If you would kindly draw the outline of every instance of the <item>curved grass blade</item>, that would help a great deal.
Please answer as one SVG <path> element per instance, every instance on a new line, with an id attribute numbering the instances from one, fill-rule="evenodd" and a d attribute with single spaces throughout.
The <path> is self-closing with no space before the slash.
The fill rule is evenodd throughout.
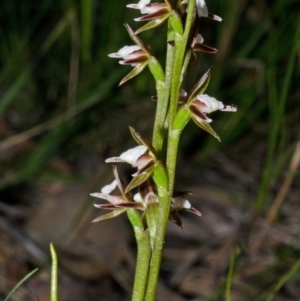
<path id="1" fill-rule="evenodd" d="M 9 299 L 16 290 L 26 281 L 35 273 L 38 271 L 38 268 L 35 269 L 29 273 L 18 282 L 15 286 L 10 292 L 4 300 L 4 301 L 8 301 Z"/>

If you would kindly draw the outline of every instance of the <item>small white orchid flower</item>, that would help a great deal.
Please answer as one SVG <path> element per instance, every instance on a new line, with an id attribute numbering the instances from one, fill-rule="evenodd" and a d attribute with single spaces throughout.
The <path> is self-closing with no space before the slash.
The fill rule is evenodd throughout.
<path id="1" fill-rule="evenodd" d="M 114 157 L 106 159 L 105 162 L 108 163 L 115 163 L 124 162 L 128 163 L 134 167 L 140 167 L 144 164 L 142 156 L 148 151 L 147 147 L 143 145 L 139 145 L 124 152 L 118 157 Z"/>
<path id="2" fill-rule="evenodd" d="M 122 65 L 130 65 L 134 67 L 121 81 L 119 86 L 137 75 L 142 72 L 144 68 L 148 65 L 151 55 L 150 51 L 150 47 L 139 38 L 133 31 L 128 24 L 124 24 L 131 39 L 137 44 L 130 46 L 125 46 L 118 50 L 118 52 L 112 53 L 107 56 L 112 58 L 123 59 L 119 63 Z"/>
<path id="3" fill-rule="evenodd" d="M 119 52 L 109 54 L 108 56 L 112 58 L 117 58 L 124 59 L 119 62 L 119 63 L 123 65 L 127 65 L 136 66 L 136 65 L 141 63 L 141 58 L 145 59 L 144 58 L 145 56 L 140 46 L 136 45 L 131 45 L 133 46 L 125 46 L 118 51 Z"/>
<path id="4" fill-rule="evenodd" d="M 187 195 L 191 195 L 194 193 L 186 191 L 182 191 L 184 192 L 175 192 L 172 198 L 171 202 L 171 206 L 169 219 L 183 229 L 183 225 L 181 220 L 178 214 L 179 211 L 183 209 L 194 214 L 201 217 L 201 213 L 191 205 L 191 203 L 185 198 Z"/>
<path id="5" fill-rule="evenodd" d="M 165 0 L 165 3 L 156 3 L 150 4 L 150 0 L 141 0 L 136 4 L 130 4 L 126 5 L 126 7 L 140 10 L 141 14 L 145 16 L 133 19 L 138 22 L 141 21 L 151 21 L 135 32 L 139 33 L 145 30 L 149 30 L 150 29 L 158 26 L 166 20 L 169 16 L 172 10 L 171 3 L 170 5 L 170 0 Z"/>
<path id="6" fill-rule="evenodd" d="M 125 192 L 122 180 L 119 177 L 116 167 L 114 166 L 113 170 L 114 170 L 115 179 L 112 183 L 105 186 L 101 189 L 101 192 L 93 193 L 89 194 L 94 197 L 106 200 L 110 203 L 106 204 L 94 204 L 95 208 L 110 210 L 112 211 L 107 214 L 105 214 L 93 220 L 93 222 L 97 222 L 103 220 L 113 218 L 125 212 L 127 209 L 132 208 L 142 210 L 144 210 L 144 204 L 139 202 L 132 202 L 132 192 Z M 122 195 L 115 195 L 111 194 L 117 185 Z"/>
<path id="7" fill-rule="evenodd" d="M 197 100 L 202 104 L 200 104 L 202 107 L 202 112 L 206 113 L 210 113 L 215 111 L 218 110 L 225 111 L 236 112 L 237 111 L 236 107 L 228 105 L 224 105 L 222 102 L 217 100 L 217 99 L 206 94 L 201 94 L 203 95 L 197 95 Z"/>

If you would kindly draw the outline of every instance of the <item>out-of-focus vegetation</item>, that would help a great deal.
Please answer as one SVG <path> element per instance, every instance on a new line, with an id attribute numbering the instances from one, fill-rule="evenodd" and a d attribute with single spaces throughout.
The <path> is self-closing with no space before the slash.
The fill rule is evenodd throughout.
<path id="1" fill-rule="evenodd" d="M 118 89 L 118 82 L 130 68 L 118 65 L 116 61 L 108 58 L 107 54 L 115 52 L 123 46 L 132 44 L 122 23 L 128 22 L 135 30 L 141 25 L 133 21 L 139 12 L 124 8 L 128 1 L 120 0 L 42 1 L 13 1 L 5 0 L 0 4 L 0 159 L 1 169 L 0 194 L 6 202 L 15 201 L 9 197 L 24 187 L 30 188 L 44 179 L 60 179 L 64 181 L 76 181 L 86 173 L 96 172 L 98 167 L 88 163 L 90 158 L 115 155 L 133 145 L 127 126 L 132 125 L 145 136 L 150 138 L 155 107 L 150 98 L 155 92 L 148 70 Z M 299 138 L 300 112 L 300 70 L 299 55 L 300 25 L 298 0 L 258 1 L 236 0 L 206 0 L 210 11 L 222 17 L 224 21 L 219 24 L 203 18 L 199 28 L 206 44 L 218 48 L 218 53 L 214 55 L 200 53 L 196 62 L 191 68 L 185 88 L 189 89 L 209 67 L 214 66 L 211 81 L 207 93 L 226 103 L 238 105 L 238 112 L 234 114 L 216 113 L 212 116 L 214 128 L 222 140 L 221 144 L 192 124 L 185 129 L 180 147 L 182 151 L 179 160 L 190 164 L 189 175 L 179 173 L 177 178 L 193 179 L 210 158 L 220 151 L 236 161 L 244 172 L 255 179 L 249 189 L 251 201 L 243 207 L 259 214 L 267 212 L 284 180 L 289 174 L 289 164 Z M 151 48 L 154 55 L 162 61 L 166 47 L 163 42 L 166 35 L 166 25 L 140 35 L 146 41 L 152 41 Z M 61 169 L 54 167 L 57 159 L 67 162 L 73 168 L 71 173 L 60 173 Z"/>

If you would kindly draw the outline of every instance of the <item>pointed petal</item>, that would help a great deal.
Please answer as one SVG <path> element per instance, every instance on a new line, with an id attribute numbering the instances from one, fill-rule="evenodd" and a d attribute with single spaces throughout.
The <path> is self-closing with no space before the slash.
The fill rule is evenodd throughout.
<path id="1" fill-rule="evenodd" d="M 153 154 L 154 157 L 155 155 L 155 151 L 153 147 L 148 141 L 141 137 L 141 136 L 134 128 L 129 126 L 130 131 L 132 136 L 136 142 L 140 145 L 143 145 L 147 147 L 149 151 Z"/>
<path id="2" fill-rule="evenodd" d="M 151 175 L 153 171 L 154 167 L 154 165 L 142 173 L 135 176 L 132 180 L 128 185 L 125 190 L 125 194 L 126 193 L 137 187 L 147 180 Z"/>
<path id="3" fill-rule="evenodd" d="M 133 19 L 138 22 L 143 21 L 155 20 L 159 20 L 163 18 L 166 18 L 167 15 L 169 15 L 169 9 L 165 6 L 158 10 L 157 9 L 154 11 L 155 8 L 151 9 L 151 7 L 150 6 L 148 10 L 144 10 L 145 13 L 147 13 L 147 15 L 142 16 L 138 18 Z"/>
<path id="4" fill-rule="evenodd" d="M 187 97 L 188 101 L 188 103 L 192 101 L 195 97 L 196 99 L 196 95 L 201 94 L 203 94 L 207 87 L 209 83 L 211 72 L 212 68 L 210 68 L 200 79 L 195 85 L 189 93 Z"/>
<path id="5" fill-rule="evenodd" d="M 106 201 L 106 196 L 104 194 L 100 193 L 90 193 L 90 196 L 98 198 L 105 199 Z"/>
<path id="6" fill-rule="evenodd" d="M 118 208 L 135 209 L 143 210 L 145 209 L 143 204 L 142 203 L 132 202 L 123 202 L 125 203 L 121 203 L 115 206 Z"/>
<path id="7" fill-rule="evenodd" d="M 113 172 L 118 186 L 120 191 L 121 192 L 124 199 L 128 199 L 127 198 L 124 191 L 124 184 L 120 177 L 119 176 L 117 169 L 117 168 L 114 164 L 113 168 Z"/>
<path id="8" fill-rule="evenodd" d="M 120 155 L 120 158 L 126 162 L 131 164 L 133 167 L 137 166 L 137 160 L 148 151 L 147 147 L 143 145 L 139 145 L 124 152 Z"/>
<path id="9" fill-rule="evenodd" d="M 108 219 L 113 218 L 119 215 L 120 215 L 126 211 L 128 209 L 119 208 L 121 209 L 117 209 L 107 214 L 101 216 L 93 220 L 92 222 L 97 222 Z"/>
<path id="10" fill-rule="evenodd" d="M 197 10 L 199 18 L 200 17 L 208 17 L 208 10 L 204 0 L 196 0 Z"/>
<path id="11" fill-rule="evenodd" d="M 196 116 L 195 114 L 191 114 L 191 116 L 195 123 L 201 128 L 209 133 L 213 136 L 218 140 L 221 142 L 220 138 L 217 134 L 212 128 L 209 124 L 208 122 L 204 121 Z"/>
<path id="12" fill-rule="evenodd" d="M 208 12 L 208 16 L 209 18 L 219 22 L 223 21 L 222 20 L 222 18 L 216 15 L 209 13 Z"/>
<path id="13" fill-rule="evenodd" d="M 174 223 L 178 226 L 183 230 L 184 226 L 183 228 L 183 224 L 177 211 L 171 211 L 169 215 L 169 220 Z"/>
<path id="14" fill-rule="evenodd" d="M 149 22 L 137 30 L 135 33 L 138 34 L 146 30 L 148 30 L 156 27 L 163 23 L 167 18 L 168 16 L 165 17 L 160 19 L 153 20 Z"/>
<path id="15" fill-rule="evenodd" d="M 117 183 L 115 179 L 111 184 L 104 186 L 101 190 L 101 191 L 103 195 L 107 195 L 111 193 L 117 186 Z"/>
<path id="16" fill-rule="evenodd" d="M 196 209 L 193 207 L 189 208 L 191 209 L 187 209 L 187 211 L 192 213 L 200 217 L 202 216 L 201 212 L 200 212 Z"/>
<path id="17" fill-rule="evenodd" d="M 131 79 L 143 71 L 143 69 L 147 66 L 148 62 L 138 65 L 122 79 L 118 86 L 120 86 L 126 82 L 127 81 Z"/>
<path id="18" fill-rule="evenodd" d="M 123 161 L 120 157 L 113 157 L 106 159 L 105 162 L 108 163 L 124 163 L 124 159 Z"/>
<path id="19" fill-rule="evenodd" d="M 201 43 L 197 43 L 193 46 L 193 50 L 196 51 L 200 51 L 208 53 L 217 53 L 217 49 L 206 45 Z"/>
<path id="20" fill-rule="evenodd" d="M 94 204 L 94 208 L 95 207 L 99 209 L 114 210 L 116 209 L 116 206 L 112 204 Z"/>
<path id="21" fill-rule="evenodd" d="M 150 46 L 142 40 L 137 36 L 137 32 L 136 34 L 127 23 L 124 25 L 130 37 L 136 44 L 140 46 L 145 53 L 146 54 L 150 57 L 151 53 L 150 52 Z"/>

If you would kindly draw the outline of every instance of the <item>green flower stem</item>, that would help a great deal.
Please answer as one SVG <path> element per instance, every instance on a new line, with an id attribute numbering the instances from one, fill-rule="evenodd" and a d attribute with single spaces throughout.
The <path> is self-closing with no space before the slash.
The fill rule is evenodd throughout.
<path id="1" fill-rule="evenodd" d="M 165 237 L 169 214 L 171 198 L 169 197 L 168 190 L 168 181 L 166 172 L 162 164 L 158 163 L 155 168 L 153 174 L 153 179 L 157 186 L 157 190 L 159 202 L 158 211 L 158 221 L 156 235 L 152 255 L 147 288 L 145 301 L 155 301 L 156 297 L 156 293 L 160 268 L 162 257 L 162 253 Z"/>
<path id="2" fill-rule="evenodd" d="M 170 89 L 172 73 L 173 64 L 174 56 L 174 46 L 167 44 L 166 66 L 165 73 L 165 78 L 163 95 L 162 97 L 158 97 L 157 102 L 156 112 L 154 124 L 152 143 L 153 146 L 159 155 L 163 145 L 164 132 L 166 116 L 169 103 Z M 168 25 L 168 35 L 167 40 L 174 40 L 174 32 L 171 27 L 169 22 Z"/>
<path id="3" fill-rule="evenodd" d="M 137 255 L 135 275 L 134 284 L 133 290 L 132 301 L 144 301 L 146 289 L 149 268 L 150 264 L 151 254 L 151 250 L 149 232 L 144 230 L 143 224 L 139 215 L 136 210 L 132 209 L 127 209 L 127 215 L 133 227 L 137 244 Z"/>
<path id="4" fill-rule="evenodd" d="M 167 167 L 169 182 L 169 194 L 172 195 L 174 186 L 177 153 L 177 149 L 179 140 L 179 135 L 176 135 L 173 129 L 173 121 L 175 117 L 177 111 L 179 95 L 181 86 L 181 77 L 183 65 L 183 61 L 187 43 L 193 19 L 194 10 L 195 6 L 195 0 L 190 0 L 188 6 L 188 12 L 183 37 L 175 33 L 175 56 L 174 61 L 171 88 L 171 94 L 169 114 L 169 125 L 170 123 L 169 132 L 168 142 L 167 157 Z"/>

